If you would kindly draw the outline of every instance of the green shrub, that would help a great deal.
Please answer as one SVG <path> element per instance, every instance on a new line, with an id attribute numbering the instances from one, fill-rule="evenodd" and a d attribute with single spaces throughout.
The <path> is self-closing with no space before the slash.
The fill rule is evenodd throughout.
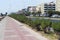
<path id="1" fill-rule="evenodd" d="M 60 22 L 55 22 L 57 23 L 52 23 L 52 27 L 56 30 L 54 31 L 59 31 L 60 33 Z"/>
<path id="2" fill-rule="evenodd" d="M 33 21 L 34 26 L 37 26 L 35 25 L 40 24 L 40 20 L 38 19 L 37 19 Z"/>
<path id="3" fill-rule="evenodd" d="M 41 21 L 42 30 L 43 29 L 48 25 L 50 25 L 50 22 L 52 21 L 43 19 Z"/>
<path id="4" fill-rule="evenodd" d="M 27 19 L 25 15 L 19 14 L 21 15 L 17 14 L 11 14 L 10 16 L 15 19 L 21 22 L 26 23 L 24 22 L 28 20 Z"/>
<path id="5" fill-rule="evenodd" d="M 40 26 L 42 29 L 43 30 L 48 24 L 49 26 L 51 21 L 50 20 L 40 19 L 32 20 L 27 18 L 25 15 L 21 14 L 20 15 L 18 14 L 10 14 L 9 16 L 19 21 L 27 24 L 33 28 L 37 28 L 37 30 Z M 52 25 L 52 26 L 56 31 L 60 31 L 60 22 L 55 22 L 57 23 L 53 22 Z M 37 25 L 38 25 L 38 26 L 37 27 Z"/>

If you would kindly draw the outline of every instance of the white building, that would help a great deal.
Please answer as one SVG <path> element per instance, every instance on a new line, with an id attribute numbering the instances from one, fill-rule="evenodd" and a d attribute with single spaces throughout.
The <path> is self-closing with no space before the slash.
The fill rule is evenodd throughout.
<path id="1" fill-rule="evenodd" d="M 42 2 L 41 7 L 41 14 L 44 14 L 44 4 Z"/>
<path id="2" fill-rule="evenodd" d="M 36 12 L 40 11 L 41 13 L 41 5 L 37 5 L 39 6 L 36 6 Z"/>
<path id="3" fill-rule="evenodd" d="M 56 11 L 59 11 L 60 13 L 60 0 L 56 0 Z"/>
<path id="4" fill-rule="evenodd" d="M 29 6 L 27 9 L 27 11 L 32 12 L 30 13 L 35 12 L 36 12 L 36 6 Z"/>
<path id="5" fill-rule="evenodd" d="M 51 2 L 49 3 L 42 3 L 41 5 L 35 6 L 29 6 L 27 9 L 27 11 L 33 13 L 31 12 L 36 12 L 40 11 L 42 15 L 48 15 L 48 11 L 52 10 L 53 11 L 57 10 L 56 9 L 55 3 Z"/>
<path id="6" fill-rule="evenodd" d="M 55 11 L 55 3 L 51 2 L 49 3 L 41 4 L 41 13 L 44 14 L 48 14 L 48 11 L 51 10 Z"/>

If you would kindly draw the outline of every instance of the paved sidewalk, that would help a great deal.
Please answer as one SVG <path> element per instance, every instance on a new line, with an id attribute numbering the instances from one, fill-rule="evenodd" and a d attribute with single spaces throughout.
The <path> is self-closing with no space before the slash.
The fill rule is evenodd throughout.
<path id="1" fill-rule="evenodd" d="M 4 32 L 3 30 L 3 35 L 2 39 L 5 40 L 46 40 L 48 39 L 44 37 L 30 29 L 31 28 L 26 27 L 26 25 L 25 25 L 21 23 L 20 23 L 12 18 L 11 18 L 7 16 L 3 21 L 5 22 L 4 28 L 3 27 Z M 1 26 L 0 24 L 1 28 L 3 25 Z M 5 21 L 5 20 L 6 20 L 7 21 Z"/>
<path id="2" fill-rule="evenodd" d="M 0 40 L 4 40 L 4 32 L 6 25 L 6 18 L 5 18 L 1 21 L 0 22 Z"/>

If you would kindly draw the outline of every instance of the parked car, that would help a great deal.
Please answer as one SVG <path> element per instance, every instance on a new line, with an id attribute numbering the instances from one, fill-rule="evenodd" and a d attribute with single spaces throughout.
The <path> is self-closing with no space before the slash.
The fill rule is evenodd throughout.
<path id="1" fill-rule="evenodd" d="M 34 15 L 29 15 L 32 16 Z"/>
<path id="2" fill-rule="evenodd" d="M 48 17 L 49 15 L 45 13 L 46 14 L 41 14 L 40 16 Z"/>
<path id="3" fill-rule="evenodd" d="M 54 14 L 56 15 L 52 15 L 51 17 L 56 18 L 60 18 L 60 15 Z"/>

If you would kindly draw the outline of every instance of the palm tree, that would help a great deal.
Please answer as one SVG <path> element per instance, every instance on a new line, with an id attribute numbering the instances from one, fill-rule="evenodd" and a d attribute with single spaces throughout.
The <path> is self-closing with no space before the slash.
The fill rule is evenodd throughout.
<path id="1" fill-rule="evenodd" d="M 39 16 L 40 18 L 41 11 L 36 12 L 40 15 Z"/>

